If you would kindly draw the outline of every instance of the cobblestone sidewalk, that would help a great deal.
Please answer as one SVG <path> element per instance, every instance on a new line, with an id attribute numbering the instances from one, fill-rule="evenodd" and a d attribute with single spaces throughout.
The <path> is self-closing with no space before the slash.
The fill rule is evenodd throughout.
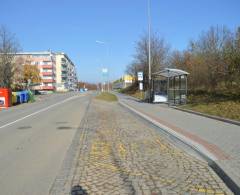
<path id="1" fill-rule="evenodd" d="M 170 144 L 167 140 L 160 136 L 158 132 L 145 124 L 132 114 L 125 110 L 116 103 L 106 103 L 94 99 L 90 106 L 86 117 L 79 130 L 78 145 L 76 149 L 76 154 L 74 157 L 72 167 L 65 171 L 62 177 L 57 178 L 51 194 L 107 194 L 111 195 L 118 194 L 150 194 L 154 195 L 163 194 L 233 194 L 229 190 L 216 174 L 210 169 L 206 162 L 201 161 Z"/>

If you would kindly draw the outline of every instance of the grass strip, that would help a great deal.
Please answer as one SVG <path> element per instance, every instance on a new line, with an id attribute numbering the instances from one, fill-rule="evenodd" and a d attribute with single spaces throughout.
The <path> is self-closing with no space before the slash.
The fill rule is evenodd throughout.
<path id="1" fill-rule="evenodd" d="M 202 103 L 188 104 L 183 106 L 179 106 L 182 108 L 191 110 L 199 112 L 217 116 L 221 117 L 235 120 L 240 121 L 240 101 L 223 101 L 219 102 Z"/>
<path id="2" fill-rule="evenodd" d="M 118 101 L 117 97 L 113 94 L 108 92 L 104 92 L 100 93 L 100 94 L 96 96 L 96 99 L 105 101 L 110 102 Z"/>

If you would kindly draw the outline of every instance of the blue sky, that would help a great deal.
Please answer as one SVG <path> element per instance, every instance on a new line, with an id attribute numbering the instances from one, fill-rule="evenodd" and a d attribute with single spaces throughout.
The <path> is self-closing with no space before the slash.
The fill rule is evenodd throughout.
<path id="1" fill-rule="evenodd" d="M 135 43 L 139 38 L 147 29 L 147 0 L 40 0 L 0 0 L 1 11 L 0 12 L 0 25 L 5 25 L 11 31 L 15 33 L 21 45 L 23 51 L 40 51 L 50 49 L 54 51 L 62 51 L 67 53 L 72 60 L 77 66 L 79 79 L 84 81 L 95 82 L 101 81 L 101 67 L 108 67 L 111 80 L 118 79 L 124 72 L 126 65 L 131 63 L 135 48 Z M 189 39 L 196 39 L 202 31 L 206 30 L 212 25 L 225 25 L 233 30 L 240 26 L 240 0 L 197 0 L 151 0 L 151 8 L 152 30 L 162 37 L 166 39 L 173 49 L 186 49 Z M 96 40 L 104 41 L 108 44 L 96 44 Z"/>

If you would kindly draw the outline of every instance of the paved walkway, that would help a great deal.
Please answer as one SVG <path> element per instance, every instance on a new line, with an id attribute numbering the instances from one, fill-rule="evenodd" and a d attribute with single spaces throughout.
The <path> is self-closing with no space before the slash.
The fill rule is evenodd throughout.
<path id="1" fill-rule="evenodd" d="M 215 160 L 220 167 L 231 177 L 238 186 L 240 186 L 240 128 L 239 126 L 208 118 L 170 108 L 166 105 L 160 104 L 151 104 L 139 102 L 137 99 L 124 95 L 118 94 L 118 99 L 131 107 L 153 119 L 186 137 L 202 146 L 209 152 L 215 156 Z"/>
<path id="2" fill-rule="evenodd" d="M 188 154 L 172 145 L 153 128 L 146 123 L 142 122 L 138 117 L 124 109 L 116 103 L 107 103 L 97 100 L 93 100 L 89 107 L 85 117 L 81 124 L 73 142 L 73 151 L 70 147 L 68 154 L 72 154 L 73 158 L 67 158 L 59 177 L 57 177 L 50 194 L 69 194 L 70 189 L 72 195 L 77 194 L 97 194 L 112 195 L 117 194 L 121 195 L 128 194 L 148 194 L 152 195 L 171 194 L 232 194 L 222 181 L 211 169 L 208 164 Z"/>

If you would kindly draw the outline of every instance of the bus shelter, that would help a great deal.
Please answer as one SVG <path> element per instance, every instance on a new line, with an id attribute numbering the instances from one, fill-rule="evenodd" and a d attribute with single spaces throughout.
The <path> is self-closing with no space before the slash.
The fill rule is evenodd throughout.
<path id="1" fill-rule="evenodd" d="M 152 99 L 154 103 L 163 102 L 173 105 L 181 104 L 185 104 L 187 101 L 187 77 L 189 73 L 185 71 L 179 69 L 165 68 L 164 70 L 156 72 L 152 74 L 152 84 L 153 94 Z"/>

